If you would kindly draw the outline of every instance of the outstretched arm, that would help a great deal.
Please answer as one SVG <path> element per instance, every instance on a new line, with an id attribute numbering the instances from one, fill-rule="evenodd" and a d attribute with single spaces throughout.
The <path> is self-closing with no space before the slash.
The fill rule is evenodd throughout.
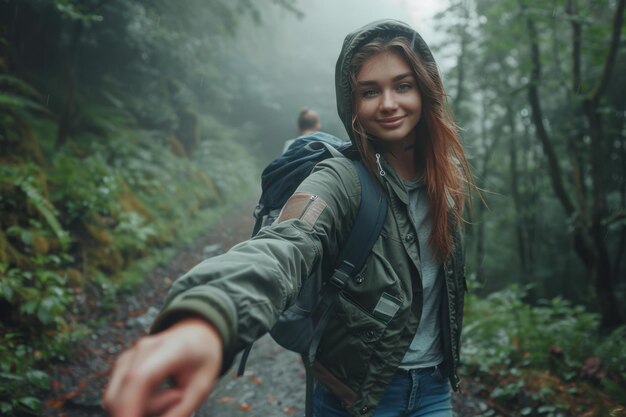
<path id="1" fill-rule="evenodd" d="M 270 330 L 282 311 L 295 299 L 302 283 L 321 264 L 332 265 L 340 244 L 349 231 L 358 206 L 359 190 L 358 178 L 351 161 L 334 158 L 318 165 L 319 170 L 309 176 L 298 188 L 299 196 L 287 203 L 280 217 L 272 227 L 264 228 L 255 238 L 235 246 L 228 253 L 206 260 L 176 281 L 161 312 L 152 327 L 154 335 L 143 338 L 132 348 L 121 356 L 115 366 L 104 400 L 104 405 L 112 417 L 142 417 L 146 414 L 155 414 L 164 417 L 188 417 L 207 396 L 217 378 L 229 368 L 237 352 Z M 166 381 L 173 381 L 171 388 L 163 386 Z"/>
<path id="2" fill-rule="evenodd" d="M 139 340 L 133 347 L 122 354 L 115 363 L 109 384 L 105 392 L 103 404 L 111 417 L 142 417 L 146 415 L 159 415 L 165 417 L 187 417 L 200 405 L 212 389 L 222 367 L 223 343 L 220 335 L 215 328 L 204 319 L 192 317 L 182 320 L 166 330 Z M 163 385 L 166 381 L 172 383 L 167 386 Z"/>

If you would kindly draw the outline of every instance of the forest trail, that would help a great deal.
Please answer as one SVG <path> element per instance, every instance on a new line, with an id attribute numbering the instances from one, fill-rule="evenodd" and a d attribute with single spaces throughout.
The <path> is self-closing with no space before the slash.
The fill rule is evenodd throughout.
<path id="1" fill-rule="evenodd" d="M 154 270 L 135 294 L 118 299 L 118 307 L 113 311 L 100 312 L 101 317 L 89 317 L 100 322 L 100 327 L 87 337 L 75 350 L 72 357 L 48 370 L 53 380 L 52 390 L 44 395 L 44 415 L 56 417 L 93 417 L 106 416 L 100 405 L 101 394 L 106 384 L 110 369 L 118 354 L 143 335 L 161 304 L 173 280 L 203 259 L 221 253 L 239 242 L 248 238 L 253 225 L 251 213 L 254 205 L 250 202 L 228 213 L 192 245 L 182 249 L 169 263 Z M 235 379 L 239 358 L 235 361 L 235 365 L 216 387 L 210 397 L 196 413 L 194 417 L 247 417 L 300 416 L 304 414 L 304 370 L 298 355 L 280 348 L 268 335 L 255 343 L 248 360 L 245 376 Z M 456 417 L 468 417 L 477 415 L 486 409 L 485 405 L 471 396 L 454 394 L 453 399 Z"/>

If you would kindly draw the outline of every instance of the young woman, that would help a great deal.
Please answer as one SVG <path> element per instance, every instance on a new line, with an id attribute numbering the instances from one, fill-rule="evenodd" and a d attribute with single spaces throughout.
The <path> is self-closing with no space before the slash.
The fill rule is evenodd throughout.
<path id="1" fill-rule="evenodd" d="M 408 416 L 451 417 L 450 385 L 458 390 L 459 337 L 461 333 L 465 285 L 461 214 L 467 192 L 473 185 L 469 167 L 454 124 L 444 107 L 445 95 L 438 69 L 426 44 L 415 31 L 402 22 L 387 20 L 368 25 L 348 35 L 335 68 L 338 112 L 360 157 L 386 193 L 390 206 L 383 229 L 360 275 L 345 286 L 321 339 L 313 369 L 317 382 L 314 400 L 315 416 Z M 319 164 L 286 204 L 277 221 L 250 240 L 234 247 L 227 253 L 201 263 L 175 283 L 149 337 L 144 338 L 118 358 L 103 403 L 112 416 L 139 417 L 144 415 L 187 416 L 204 400 L 216 379 L 230 367 L 236 353 L 268 331 L 283 310 L 294 301 L 303 280 L 316 269 L 331 270 L 351 227 L 360 201 L 358 176 L 351 160 L 334 157 Z M 165 379 L 173 380 L 172 388 L 159 388 Z"/>

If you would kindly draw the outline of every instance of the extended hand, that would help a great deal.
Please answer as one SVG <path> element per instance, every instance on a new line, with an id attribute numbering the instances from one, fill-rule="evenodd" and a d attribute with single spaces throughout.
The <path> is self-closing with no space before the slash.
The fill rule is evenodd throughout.
<path id="1" fill-rule="evenodd" d="M 221 369 L 223 354 L 223 344 L 218 331 L 206 321 L 198 318 L 188 318 L 160 333 L 142 338 L 130 349 L 124 352 L 117 360 L 104 396 L 103 405 L 112 417 L 144 417 L 144 415 L 158 415 L 164 417 L 187 417 L 199 406 L 209 393 Z M 164 381 L 172 381 L 172 386 L 163 386 Z"/>

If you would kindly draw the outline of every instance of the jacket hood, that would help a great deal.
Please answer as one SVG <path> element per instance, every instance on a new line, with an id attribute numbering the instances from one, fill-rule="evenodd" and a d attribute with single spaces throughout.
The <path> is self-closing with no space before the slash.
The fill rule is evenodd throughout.
<path id="1" fill-rule="evenodd" d="M 428 46 L 419 34 L 407 24 L 397 20 L 386 19 L 384 20 L 375 21 L 356 30 L 347 35 L 343 43 L 342 49 L 336 64 L 335 75 L 335 83 L 337 106 L 338 113 L 344 125 L 351 140 L 354 142 L 352 131 L 352 118 L 353 114 L 352 101 L 352 91 L 350 83 L 349 71 L 349 67 L 355 53 L 364 45 L 377 37 L 390 38 L 401 36 L 410 39 L 414 50 L 421 59 L 426 63 L 436 64 Z"/>

